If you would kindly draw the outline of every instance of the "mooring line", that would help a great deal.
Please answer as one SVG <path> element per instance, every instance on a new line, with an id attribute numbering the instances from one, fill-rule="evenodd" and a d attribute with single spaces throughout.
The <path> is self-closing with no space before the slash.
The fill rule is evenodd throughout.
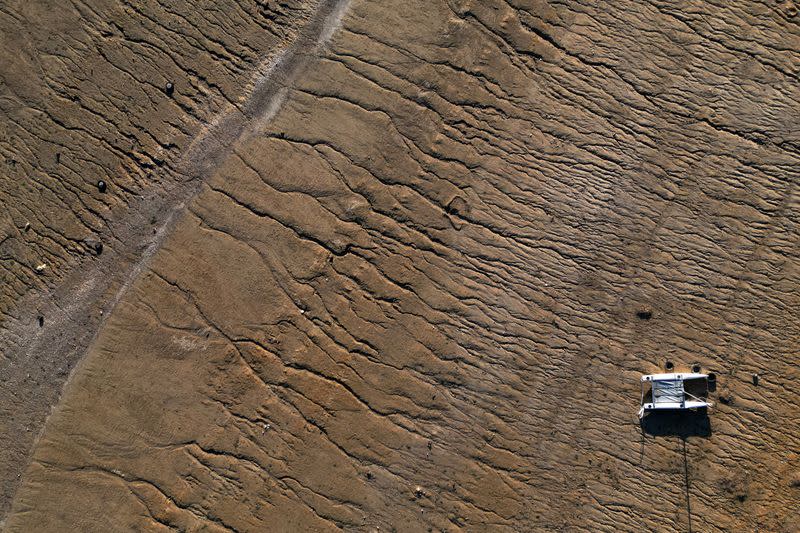
<path id="1" fill-rule="evenodd" d="M 686 448 L 686 437 L 682 438 L 683 446 L 684 471 L 685 477 L 686 506 L 687 510 L 688 522 L 688 533 L 692 533 L 692 517 L 690 503 L 690 488 L 689 484 L 688 467 L 688 462 Z"/>

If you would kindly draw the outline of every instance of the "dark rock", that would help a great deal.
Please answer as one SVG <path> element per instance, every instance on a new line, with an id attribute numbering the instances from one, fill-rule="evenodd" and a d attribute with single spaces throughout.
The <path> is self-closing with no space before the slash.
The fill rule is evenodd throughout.
<path id="1" fill-rule="evenodd" d="M 86 246 L 97 255 L 101 254 L 103 250 L 103 244 L 99 240 L 92 238 L 85 240 Z"/>
<path id="2" fill-rule="evenodd" d="M 446 212 L 453 215 L 466 215 L 469 210 L 469 206 L 467 202 L 463 197 L 457 196 L 448 203 L 446 207 Z"/>
<path id="3" fill-rule="evenodd" d="M 465 225 L 460 219 L 466 216 L 470 210 L 469 205 L 464 198 L 458 196 L 454 198 L 446 205 L 445 210 L 448 213 L 450 222 L 454 229 L 459 230 Z"/>

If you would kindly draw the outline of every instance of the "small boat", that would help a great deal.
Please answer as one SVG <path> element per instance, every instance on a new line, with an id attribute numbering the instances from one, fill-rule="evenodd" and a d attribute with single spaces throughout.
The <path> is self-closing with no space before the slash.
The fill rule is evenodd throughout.
<path id="1" fill-rule="evenodd" d="M 666 373 L 641 376 L 641 405 L 638 415 L 640 419 L 644 416 L 646 412 L 657 410 L 693 410 L 704 409 L 713 405 L 708 399 L 709 385 L 709 375 L 700 373 Z"/>

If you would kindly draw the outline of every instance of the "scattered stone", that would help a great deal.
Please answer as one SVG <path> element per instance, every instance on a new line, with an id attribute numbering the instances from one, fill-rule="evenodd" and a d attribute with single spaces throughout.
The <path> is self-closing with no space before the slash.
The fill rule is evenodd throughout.
<path id="1" fill-rule="evenodd" d="M 421 486 L 417 486 L 414 488 L 414 492 L 415 498 L 419 498 L 425 496 L 425 492 Z"/>
<path id="2" fill-rule="evenodd" d="M 746 476 L 744 474 L 736 476 L 722 479 L 720 482 L 720 488 L 731 496 L 740 503 L 743 503 L 748 497 L 748 485 Z"/>
<path id="3" fill-rule="evenodd" d="M 43 327 L 44 323 L 44 317 L 41 315 L 40 314 L 37 318 L 38 323 L 39 327 Z"/>
<path id="4" fill-rule="evenodd" d="M 172 96 L 174 92 L 174 86 L 172 82 L 167 82 L 164 89 L 166 95 L 168 96 Z"/>
<path id="5" fill-rule="evenodd" d="M 373 479 L 374 475 L 370 472 L 367 472 L 366 474 L 366 478 L 369 480 Z"/>
<path id="6" fill-rule="evenodd" d="M 674 364 L 672 361 L 668 360 L 665 364 L 665 369 L 668 371 L 670 371 L 674 369 Z"/>
<path id="7" fill-rule="evenodd" d="M 39 263 L 41 264 L 36 265 L 35 270 L 38 274 L 41 274 L 46 270 L 47 266 L 47 265 L 43 263 Z"/>
<path id="8" fill-rule="evenodd" d="M 99 191 L 99 192 L 103 193 L 106 192 L 107 186 L 106 182 L 102 180 L 99 180 L 97 183 L 97 187 Z"/>
<path id="9" fill-rule="evenodd" d="M 468 215 L 469 211 L 469 205 L 465 199 L 459 196 L 455 196 L 446 206 L 445 211 L 450 215 L 449 219 L 454 229 L 459 230 L 463 227 L 463 223 L 460 219 Z"/>
<path id="10" fill-rule="evenodd" d="M 725 405 L 729 405 L 734 403 L 734 397 L 731 395 L 728 396 L 722 395 L 719 396 L 719 401 Z"/>
<path id="11" fill-rule="evenodd" d="M 100 255 L 103 250 L 103 245 L 100 241 L 96 239 L 91 238 L 85 240 L 85 244 L 93 251 L 94 251 L 96 255 Z"/>
<path id="12" fill-rule="evenodd" d="M 695 363 L 692 367 L 692 372 L 695 373 L 700 373 L 701 369 L 702 369 L 700 364 L 699 363 Z"/>
<path id="13" fill-rule="evenodd" d="M 650 320 L 652 317 L 652 311 L 649 309 L 642 309 L 636 312 L 637 319 L 638 318 L 641 320 Z"/>
<path id="14" fill-rule="evenodd" d="M 462 197 L 456 195 L 446 206 L 446 212 L 450 214 L 457 215 L 463 215 L 467 214 L 469 210 L 469 206 L 466 200 Z"/>
<path id="15" fill-rule="evenodd" d="M 759 374 L 755 373 L 752 376 L 752 381 L 753 385 L 758 386 L 759 382 Z"/>
<path id="16" fill-rule="evenodd" d="M 26 232 L 30 230 L 31 226 L 32 225 L 28 222 L 26 222 L 24 226 L 24 231 Z"/>

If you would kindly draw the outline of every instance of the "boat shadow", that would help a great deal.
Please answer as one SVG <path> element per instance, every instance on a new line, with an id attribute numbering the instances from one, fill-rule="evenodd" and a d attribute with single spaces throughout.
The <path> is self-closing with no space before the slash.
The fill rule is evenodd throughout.
<path id="1" fill-rule="evenodd" d="M 676 436 L 684 439 L 691 437 L 709 438 L 712 434 L 711 423 L 705 408 L 695 411 L 650 411 L 639 421 L 643 434 L 654 437 L 669 436 Z"/>

